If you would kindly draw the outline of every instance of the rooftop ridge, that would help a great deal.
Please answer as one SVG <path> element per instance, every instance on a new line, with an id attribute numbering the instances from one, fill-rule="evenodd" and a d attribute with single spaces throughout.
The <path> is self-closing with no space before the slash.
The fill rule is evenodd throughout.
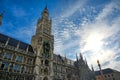
<path id="1" fill-rule="evenodd" d="M 119 72 L 119 71 L 109 68 L 105 68 L 107 69 L 102 69 L 103 74 L 107 74 L 112 73 Z M 96 71 L 95 72 L 96 75 L 100 75 L 100 70 Z"/>
<path id="2" fill-rule="evenodd" d="M 2 35 L 9 38 L 14 39 L 18 41 L 26 44 L 31 46 L 32 45 L 28 43 L 20 40 L 16 38 L 9 36 L 0 32 L 0 35 Z"/>

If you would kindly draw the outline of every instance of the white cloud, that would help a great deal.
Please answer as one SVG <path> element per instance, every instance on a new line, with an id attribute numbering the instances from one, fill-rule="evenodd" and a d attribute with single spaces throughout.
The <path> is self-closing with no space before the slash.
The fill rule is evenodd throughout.
<path id="1" fill-rule="evenodd" d="M 63 50 L 63 43 L 61 42 L 62 40 L 58 38 L 56 38 L 56 40 L 54 42 L 54 53 L 57 54 L 61 54 L 62 56 Z"/>
<path id="2" fill-rule="evenodd" d="M 113 2 L 109 3 L 111 4 L 106 5 L 104 9 L 102 11 L 96 18 L 98 20 L 102 20 L 112 13 L 112 11 L 115 9 L 113 9 L 115 6 Z"/>
<path id="3" fill-rule="evenodd" d="M 113 42 L 117 39 L 119 38 L 115 36 L 120 31 L 119 27 L 120 23 L 120 16 L 113 19 L 109 20 L 109 16 L 114 13 L 115 10 L 119 10 L 119 5 L 114 2 L 110 2 L 112 3 L 107 4 L 99 14 L 95 17 L 95 21 L 93 22 L 87 22 L 85 21 L 89 19 L 87 18 L 83 19 L 83 22 L 79 24 L 73 24 L 75 23 L 70 24 L 72 25 L 72 28 L 71 27 L 66 27 L 68 28 L 64 30 L 62 34 L 63 34 L 65 38 L 67 37 L 69 41 L 65 44 L 67 45 L 63 45 L 64 40 L 61 39 L 60 43 L 62 43 L 60 47 L 59 48 L 63 50 L 62 53 L 63 51 L 62 55 L 63 53 L 64 55 L 64 50 L 70 49 L 75 46 L 73 45 L 78 45 L 79 43 L 79 48 L 78 48 L 75 50 L 74 51 L 75 53 L 69 53 L 70 56 L 70 54 L 73 55 L 73 54 L 75 55 L 76 51 L 81 51 L 86 57 L 88 61 L 89 65 L 92 64 L 95 66 L 95 69 L 99 69 L 97 67 L 97 59 L 99 59 L 102 65 L 103 65 L 102 68 L 106 68 L 108 67 L 120 70 L 119 65 L 120 67 L 120 63 L 116 61 L 115 60 L 116 54 L 120 53 L 119 47 L 118 44 L 114 44 Z M 65 16 L 69 17 L 78 10 L 78 5 L 77 7 L 76 5 L 77 8 L 76 8 L 72 10 L 73 12 L 66 11 L 66 13 L 70 13 L 63 16 L 67 17 Z M 75 39 L 71 37 L 73 36 L 73 35 L 78 37 L 80 38 L 76 40 L 73 42 L 69 42 L 72 41 L 71 39 Z M 75 26 L 79 27 L 74 29 L 73 29 Z M 62 38 L 59 36 L 55 38 Z M 104 65 L 106 62 L 108 62 L 108 64 Z M 74 32 L 74 33 L 71 34 L 72 30 Z M 109 46 L 112 46 L 112 48 L 107 47 Z M 82 7 L 84 7 L 83 4 Z M 70 22 L 72 21 L 67 21 Z M 77 26 L 79 25 L 80 27 Z M 57 52 L 56 49 L 55 51 Z M 56 34 L 55 36 L 57 36 Z M 81 25 L 82 24 L 84 25 Z M 109 40 L 110 39 L 112 40 Z M 58 51 L 59 53 L 59 50 Z"/>
<path id="4" fill-rule="evenodd" d="M 13 14 L 15 17 L 20 17 L 18 18 L 22 17 L 26 17 L 24 16 L 28 15 L 24 9 L 20 7 L 13 7 L 13 9 L 11 10 Z"/>
<path id="5" fill-rule="evenodd" d="M 85 55 L 88 59 L 89 60 L 89 64 L 94 64 L 97 68 L 97 64 L 96 62 L 98 58 L 101 62 L 101 64 L 103 64 L 108 61 L 111 62 L 107 65 L 103 66 L 103 68 L 110 67 L 115 69 L 116 67 L 118 70 L 118 65 L 120 66 L 120 64 L 116 64 L 117 63 L 119 63 L 114 60 L 115 59 L 115 55 L 116 55 L 118 51 L 117 51 L 119 47 L 116 46 L 119 44 L 115 45 L 113 44 L 115 43 L 107 43 L 110 41 L 108 41 L 110 37 L 115 37 L 111 40 L 114 41 L 114 38 L 119 38 L 114 36 L 119 32 L 117 31 L 120 31 L 119 27 L 120 23 L 119 24 L 120 20 L 120 17 L 116 18 L 114 19 L 116 20 L 110 20 L 112 21 L 108 22 L 107 17 L 111 13 L 113 12 L 115 4 L 113 3 L 109 3 L 111 4 L 106 5 L 102 12 L 100 13 L 96 19 L 97 20 L 93 23 L 87 24 L 82 26 L 82 31 L 80 30 L 78 30 L 76 34 L 77 34 L 81 37 L 80 41 L 81 49 L 80 49 L 83 53 L 87 51 L 92 51 L 92 53 L 85 53 Z M 108 44 L 112 46 L 113 46 L 111 50 L 111 48 L 105 48 L 106 43 L 108 46 Z M 89 55 L 87 54 L 91 54 L 91 56 Z M 109 24 L 112 23 L 112 25 Z M 117 49 L 115 49 L 116 47 Z"/>
<path id="6" fill-rule="evenodd" d="M 88 1 L 86 0 L 82 1 L 84 0 L 78 0 L 74 3 L 76 4 L 71 4 L 66 10 L 65 8 L 62 14 L 62 17 L 69 17 L 74 14 L 77 10 L 82 10 L 80 9 L 84 10 L 83 7 L 86 3 Z"/>

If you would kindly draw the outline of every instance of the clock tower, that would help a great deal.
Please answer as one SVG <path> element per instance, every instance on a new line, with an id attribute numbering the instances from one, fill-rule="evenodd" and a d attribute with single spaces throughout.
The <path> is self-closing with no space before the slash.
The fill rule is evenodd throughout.
<path id="1" fill-rule="evenodd" d="M 41 18 L 38 19 L 36 31 L 35 35 L 32 36 L 31 44 L 33 48 L 35 53 L 36 53 L 35 68 L 34 72 L 35 74 L 35 80 L 53 80 L 53 55 L 54 45 L 53 47 L 54 43 L 54 37 L 51 33 L 52 20 L 49 18 L 49 14 L 47 6 L 46 6 L 42 13 L 42 14 Z"/>

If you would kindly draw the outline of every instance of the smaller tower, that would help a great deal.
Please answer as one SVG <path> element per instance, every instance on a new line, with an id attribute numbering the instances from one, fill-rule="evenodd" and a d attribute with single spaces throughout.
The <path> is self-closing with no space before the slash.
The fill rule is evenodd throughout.
<path id="1" fill-rule="evenodd" d="M 43 13 L 42 11 L 42 18 L 47 19 L 48 19 L 49 15 L 48 8 L 46 4 L 46 8 L 45 6 Z"/>
<path id="2" fill-rule="evenodd" d="M 80 59 L 83 60 L 83 57 L 81 53 L 80 54 Z"/>

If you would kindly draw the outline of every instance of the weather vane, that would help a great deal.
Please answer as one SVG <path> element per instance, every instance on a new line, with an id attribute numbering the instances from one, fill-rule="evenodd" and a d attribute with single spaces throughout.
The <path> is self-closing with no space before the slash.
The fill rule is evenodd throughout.
<path id="1" fill-rule="evenodd" d="M 5 12 L 4 10 L 0 15 L 0 27 L 2 24 L 2 19 Z"/>

